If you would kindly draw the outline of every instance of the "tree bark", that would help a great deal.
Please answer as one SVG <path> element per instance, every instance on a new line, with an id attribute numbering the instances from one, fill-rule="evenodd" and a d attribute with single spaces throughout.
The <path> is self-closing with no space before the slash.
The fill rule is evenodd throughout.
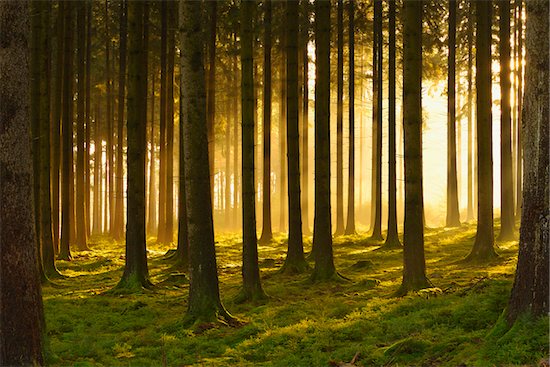
<path id="1" fill-rule="evenodd" d="M 159 148 L 159 186 L 158 191 L 159 195 L 158 202 L 158 224 L 157 241 L 160 243 L 166 243 L 166 196 L 166 161 L 167 157 L 166 152 L 166 122 L 167 118 L 166 114 L 167 96 L 167 35 L 168 21 L 167 2 L 161 2 L 161 41 L 160 62 L 161 66 L 160 81 L 160 103 Z"/>
<path id="2" fill-rule="evenodd" d="M 29 74 L 29 35 L 31 34 L 29 1 L 18 1 L 16 2 L 0 2 L 0 34 L 2 34 L 0 66 L 0 84 L 0 140 L 2 144 L 0 155 L 0 234 L 0 365 L 6 366 L 19 365 L 44 365 L 42 348 L 45 329 L 41 291 L 37 260 L 36 238 L 32 190 L 33 186 L 29 105 L 30 88 L 32 80 Z"/>
<path id="3" fill-rule="evenodd" d="M 348 196 L 347 219 L 345 231 L 346 236 L 355 234 L 355 42 L 354 38 L 355 34 L 354 12 L 355 12 L 354 0 L 349 0 L 348 7 L 349 29 L 348 33 L 349 41 L 349 63 L 348 67 L 349 79 L 349 160 L 348 183 Z M 390 74 L 392 71 L 390 67 Z"/>
<path id="4" fill-rule="evenodd" d="M 467 38 L 468 51 L 467 68 L 467 103 L 468 125 L 468 184 L 467 188 L 468 192 L 467 211 L 467 220 L 470 221 L 474 219 L 473 190 L 473 184 L 475 179 L 477 179 L 474 174 L 473 159 L 473 146 L 474 142 L 473 129 L 474 122 L 473 117 L 473 85 L 472 81 L 473 67 L 473 31 L 474 33 L 473 25 L 474 19 L 473 21 L 472 3 L 468 1 Z"/>
<path id="5" fill-rule="evenodd" d="M 309 224 L 309 146 L 308 142 L 309 138 L 309 79 L 308 75 L 309 71 L 309 66 L 308 47 L 309 37 L 310 19 L 309 2 L 306 0 L 302 1 L 303 12 L 301 32 L 303 72 L 302 70 L 303 77 L 302 118 L 302 171 L 301 175 L 302 183 L 302 231 L 304 235 L 311 235 Z"/>
<path id="6" fill-rule="evenodd" d="M 155 120 L 155 73 L 151 73 L 151 80 L 151 120 L 150 147 L 149 190 L 149 201 L 148 212 L 147 233 L 153 233 L 157 228 L 157 198 L 156 175 L 156 157 Z"/>
<path id="7" fill-rule="evenodd" d="M 547 315 L 549 310 L 549 268 L 550 218 L 549 177 L 549 104 L 549 6 L 547 1 L 534 0 L 526 2 L 526 46 L 525 91 L 523 109 L 522 128 L 524 159 L 523 183 L 524 182 L 518 262 L 514 284 L 506 313 L 507 320 L 510 325 L 524 313 L 535 317 Z"/>
<path id="8" fill-rule="evenodd" d="M 523 152 L 522 135 L 521 136 L 522 128 L 523 102 L 523 39 L 523 1 L 520 0 L 518 6 L 518 53 L 519 57 L 518 68 L 518 86 L 517 90 L 518 98 L 517 97 L 518 103 L 517 141 L 516 168 L 516 217 L 519 217 L 522 210 L 522 170 L 523 160 L 522 156 Z"/>
<path id="9" fill-rule="evenodd" d="M 343 91 L 344 83 L 343 79 L 344 69 L 343 43 L 344 45 L 343 34 L 343 0 L 338 0 L 337 15 L 337 108 L 336 131 L 336 226 L 334 235 L 337 236 L 344 234 L 343 193 Z"/>
<path id="10" fill-rule="evenodd" d="M 165 228 L 165 243 L 173 243 L 173 226 L 174 222 L 173 195 L 174 190 L 173 186 L 174 166 L 174 78 L 175 46 L 175 30 L 177 23 L 177 11 L 175 2 L 168 2 L 168 40 L 167 44 L 168 50 L 167 71 L 166 75 L 167 89 L 166 112 L 167 116 L 166 129 L 166 201 L 165 208 L 166 212 L 165 217 L 166 221 Z"/>

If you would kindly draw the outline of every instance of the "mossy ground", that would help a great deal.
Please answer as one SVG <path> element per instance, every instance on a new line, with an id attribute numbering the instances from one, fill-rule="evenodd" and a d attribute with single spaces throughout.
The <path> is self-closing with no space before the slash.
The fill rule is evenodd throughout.
<path id="1" fill-rule="evenodd" d="M 241 286 L 241 244 L 238 235 L 218 236 L 217 251 L 222 299 L 229 312 L 245 322 L 237 327 L 214 324 L 195 325 L 193 329 L 183 328 L 188 288 L 185 277 L 171 270 L 172 264 L 163 257 L 169 247 L 148 243 L 149 269 L 154 288 L 137 294 L 117 294 L 109 291 L 120 281 L 124 263 L 124 245 L 109 242 L 103 238 L 91 238 L 90 251 L 73 253 L 73 262 L 59 261 L 57 266 L 66 277 L 43 289 L 49 345 L 48 365 L 58 366 L 180 366 L 189 365 L 212 366 L 328 366 L 331 361 L 349 361 L 358 353 L 356 364 L 360 366 L 398 365 L 449 366 L 536 365 L 548 356 L 548 318 L 533 320 L 523 318 L 509 331 L 500 317 L 507 303 L 517 260 L 517 241 L 498 243 L 499 258 L 486 265 L 456 263 L 469 253 L 475 236 L 475 225 L 464 225 L 456 229 L 427 229 L 426 234 L 427 275 L 436 287 L 400 298 L 393 297 L 401 282 L 402 250 L 376 251 L 381 244 L 370 241 L 367 235 L 343 236 L 334 240 L 336 270 L 353 281 L 314 284 L 308 281 L 310 274 L 288 275 L 278 272 L 284 261 L 286 245 L 283 236 L 276 236 L 273 243 L 259 246 L 260 265 L 264 289 L 270 297 L 267 302 L 238 304 L 232 302 Z M 304 245 L 309 252 L 312 242 L 309 238 Z"/>

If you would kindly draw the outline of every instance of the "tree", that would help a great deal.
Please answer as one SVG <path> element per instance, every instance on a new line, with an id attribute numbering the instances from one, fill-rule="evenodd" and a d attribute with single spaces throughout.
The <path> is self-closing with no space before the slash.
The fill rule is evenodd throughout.
<path id="1" fill-rule="evenodd" d="M 97 235 L 102 232 L 101 221 L 101 192 L 100 185 L 101 187 L 102 166 L 101 162 L 102 158 L 102 148 L 101 125 L 101 121 L 99 105 L 96 105 L 96 112 L 94 122 L 94 185 L 93 208 L 93 217 L 92 234 Z"/>
<path id="2" fill-rule="evenodd" d="M 303 14 L 301 24 L 301 39 L 302 63 L 303 61 L 302 72 L 303 77 L 302 84 L 303 93 L 302 100 L 303 105 L 302 108 L 302 170 L 301 176 L 302 182 L 302 216 L 303 234 L 308 235 L 312 234 L 309 228 L 309 161 L 308 157 L 309 153 L 309 147 L 308 143 L 309 137 L 309 77 L 308 79 L 309 67 L 308 47 L 309 37 L 310 19 L 309 2 L 306 0 L 302 0 Z"/>
<path id="3" fill-rule="evenodd" d="M 332 243 L 330 189 L 330 67 L 330 2 L 321 0 L 315 0 L 315 40 L 316 66 L 315 99 L 315 211 L 314 219 L 313 254 L 315 265 L 312 280 L 321 281 L 333 278 L 337 273 L 334 265 Z"/>
<path id="4" fill-rule="evenodd" d="M 0 191 L 2 199 L 0 203 L 0 282 L 0 365 L 44 365 L 42 349 L 43 334 L 45 330 L 39 273 L 37 268 L 36 233 L 34 229 L 34 217 L 32 187 L 32 168 L 29 102 L 31 80 L 29 73 L 28 57 L 30 26 L 29 2 L 0 2 L 0 32 L 2 36 L 0 66 L 0 82 L 2 86 L 0 90 L 0 140 L 2 144 L 0 151 Z"/>
<path id="5" fill-rule="evenodd" d="M 127 3 L 124 1 L 120 1 L 120 14 L 119 18 L 120 22 L 119 37 L 120 46 L 119 47 L 119 67 L 118 102 L 117 140 L 116 173 L 116 198 L 114 214 L 114 226 L 111 233 L 116 242 L 122 240 L 124 236 L 124 194 L 123 185 L 124 181 L 123 174 L 123 155 L 124 133 L 124 114 L 126 85 L 126 69 L 127 35 Z"/>
<path id="6" fill-rule="evenodd" d="M 518 261 L 514 284 L 506 313 L 507 320 L 510 325 L 525 312 L 534 316 L 543 316 L 548 314 L 549 304 L 549 232 L 550 213 L 549 184 L 549 97 L 549 6 L 546 0 L 526 1 L 526 48 L 525 89 L 522 120 L 524 124 L 522 128 L 524 163 L 523 180 L 524 184 Z"/>
<path id="7" fill-rule="evenodd" d="M 345 232 L 343 213 L 343 83 L 344 66 L 343 53 L 343 46 L 344 42 L 343 37 L 343 0 L 338 0 L 337 15 L 337 101 L 337 111 L 336 134 L 336 221 L 335 235 L 341 235 Z"/>
<path id="8" fill-rule="evenodd" d="M 175 255 L 176 261 L 175 267 L 187 271 L 189 266 L 189 246 L 188 233 L 187 210 L 186 206 L 187 198 L 185 190 L 185 157 L 184 153 L 185 149 L 184 131 L 183 122 L 181 119 L 183 115 L 182 87 L 181 73 L 180 76 L 180 94 L 179 105 L 180 109 L 179 144 L 179 179 L 178 204 L 178 228 L 177 247 Z"/>
<path id="9" fill-rule="evenodd" d="M 516 208 L 515 212 L 517 217 L 521 216 L 522 208 L 522 168 L 523 162 L 522 151 L 523 147 L 521 134 L 522 128 L 523 88 L 523 64 L 522 60 L 523 56 L 523 0 L 518 0 L 517 37 L 518 57 L 519 57 L 517 75 L 518 80 L 517 93 L 517 115 L 518 119 L 517 124 L 517 141 L 516 164 Z"/>
<path id="10" fill-rule="evenodd" d="M 271 209 L 271 106 L 271 36 L 272 38 L 271 29 L 272 11 L 271 0 L 265 1 L 264 26 L 264 62 L 263 73 L 264 81 L 263 85 L 264 89 L 263 98 L 263 172 L 262 195 L 263 199 L 262 206 L 262 233 L 260 239 L 260 243 L 267 243 L 271 241 L 273 237 L 272 232 Z"/>
<path id="11" fill-rule="evenodd" d="M 389 163 L 388 170 L 388 227 L 387 236 L 384 247 L 389 249 L 401 247 L 398 235 L 397 222 L 396 179 L 396 45 L 395 12 L 395 0 L 390 0 L 389 5 L 389 55 L 388 59 L 389 65 L 389 71 L 388 82 L 389 90 L 388 99 L 389 97 L 388 105 L 389 109 L 388 114 L 388 131 L 389 135 L 388 150 Z"/>
<path id="12" fill-rule="evenodd" d="M 145 172 L 146 122 L 142 107 L 146 103 L 147 79 L 146 59 L 147 52 L 144 46 L 145 42 L 143 26 L 145 22 L 147 2 L 136 1 L 127 3 L 128 15 L 128 80 L 127 103 L 127 143 L 128 147 L 127 160 L 127 204 L 128 218 L 126 234 L 126 256 L 124 272 L 117 288 L 126 289 L 133 291 L 152 287 L 148 272 L 147 261 L 145 225 Z"/>
<path id="13" fill-rule="evenodd" d="M 157 239 L 161 244 L 166 242 L 166 170 L 166 128 L 167 80 L 167 52 L 168 20 L 167 8 L 168 2 L 163 1 L 161 4 L 161 35 L 160 58 L 160 102 L 159 109 L 160 113 L 159 136 L 159 183 L 158 191 L 159 195 L 158 202 L 158 224 Z"/>
<path id="14" fill-rule="evenodd" d="M 382 52 L 383 48 L 382 39 L 382 0 L 374 0 L 374 30 L 373 53 L 373 144 L 372 175 L 373 173 L 372 185 L 371 212 L 373 217 L 371 219 L 373 233 L 372 234 L 372 240 L 382 240 L 381 226 L 382 196 L 381 186 L 382 182 L 382 101 L 383 94 L 382 91 L 382 85 L 383 81 L 382 76 L 383 61 Z"/>
<path id="15" fill-rule="evenodd" d="M 422 15 L 423 1 L 405 1 L 402 9 L 403 19 L 403 108 L 404 142 L 405 190 L 405 208 L 404 231 L 403 258 L 404 263 L 403 278 L 398 294 L 404 294 L 410 291 L 429 287 L 430 283 L 426 276 L 424 249 L 423 200 L 422 153 L 422 103 L 421 99 L 422 93 Z"/>
<path id="16" fill-rule="evenodd" d="M 166 221 L 164 235 L 164 242 L 169 243 L 173 243 L 173 224 L 174 220 L 173 216 L 174 212 L 173 205 L 173 194 L 174 190 L 173 185 L 174 167 L 174 81 L 175 43 L 175 31 L 177 23 L 177 15 L 176 2 L 168 2 L 168 35 L 167 48 L 168 46 L 166 79 L 167 85 L 166 116 L 167 117 L 166 130 L 166 190 L 165 217 Z"/>
<path id="17" fill-rule="evenodd" d="M 147 233 L 152 233 L 157 227 L 157 199 L 156 174 L 155 131 L 155 73 L 152 73 L 151 78 L 151 125 L 150 142 L 151 150 L 150 148 L 149 187 L 149 201 L 148 212 Z"/>
<path id="18" fill-rule="evenodd" d="M 448 72 L 447 87 L 448 91 L 447 112 L 447 143 L 448 147 L 447 158 L 447 199 L 446 222 L 446 227 L 455 227 L 460 226 L 460 217 L 458 197 L 457 163 L 456 126 L 456 17 L 457 5 L 456 0 L 449 0 L 448 37 Z"/>
<path id="19" fill-rule="evenodd" d="M 510 54 L 510 0 L 499 2 L 499 35 L 500 39 L 499 46 L 500 68 L 501 106 L 501 228 L 499 239 L 504 240 L 509 240 L 513 239 L 515 223 L 514 222 L 514 194 L 512 164 L 511 127 L 511 83 L 510 76 L 511 70 L 510 65 L 511 61 Z"/>
<path id="20" fill-rule="evenodd" d="M 215 105 L 216 83 L 215 79 L 216 61 L 216 37 L 217 15 L 217 1 L 211 1 L 207 3 L 210 17 L 209 21 L 208 56 L 207 96 L 207 116 L 208 138 L 210 166 L 210 175 L 212 183 L 211 189 L 212 191 L 214 186 L 215 166 Z"/>
<path id="21" fill-rule="evenodd" d="M 92 61 L 91 57 L 92 39 L 92 2 L 88 1 L 86 5 L 86 57 L 85 84 L 86 95 L 85 100 L 86 140 L 85 141 L 86 145 L 85 162 L 85 183 L 86 225 L 86 232 L 87 236 L 91 235 L 91 183 L 91 170 L 90 166 L 91 158 L 91 67 Z"/>
<path id="22" fill-rule="evenodd" d="M 189 250 L 190 264 L 190 278 L 187 320 L 191 322 L 222 318 L 228 321 L 234 321 L 233 317 L 226 311 L 220 300 L 214 239 L 208 160 L 206 100 L 203 40 L 201 25 L 202 3 L 194 1 L 182 1 L 180 5 L 181 48 L 187 51 L 181 53 L 181 63 L 183 114 L 182 118 L 183 124 L 184 141 L 190 142 L 184 146 L 185 188 L 187 199 L 186 204 L 188 219 Z"/>
<path id="23" fill-rule="evenodd" d="M 252 15 L 254 3 L 245 0 L 241 5 L 241 59 L 242 119 L 242 205 L 243 227 L 243 264 L 242 268 L 243 282 L 243 288 L 239 298 L 243 300 L 251 300 L 265 298 L 265 294 L 261 286 L 258 262 L 255 209 L 254 146 L 254 95 L 253 72 L 253 44 Z"/>
<path id="24" fill-rule="evenodd" d="M 492 117 L 491 108 L 492 104 L 491 85 L 491 24 L 492 2 L 484 0 L 475 2 L 476 8 L 476 88 L 477 92 L 476 99 L 477 132 L 478 190 L 478 218 L 476 238 L 471 253 L 466 257 L 466 261 L 479 261 L 488 260 L 497 256 L 494 247 L 493 222 L 493 185 L 492 142 Z"/>
<path id="25" fill-rule="evenodd" d="M 70 251 L 70 235 L 71 219 L 73 216 L 70 203 L 73 199 L 74 195 L 70 182 L 72 178 L 72 148 L 73 144 L 72 133 L 72 118 L 73 66 L 73 32 L 74 28 L 73 11 L 73 4 L 69 2 L 64 4 L 65 23 L 64 56 L 63 91 L 62 151 L 62 164 L 61 211 L 61 235 L 59 259 L 68 260 L 72 258 Z"/>
<path id="26" fill-rule="evenodd" d="M 468 49 L 467 70 L 467 92 L 468 136 L 468 184 L 467 189 L 468 193 L 467 206 L 467 220 L 470 221 L 474 219 L 473 202 L 473 180 L 478 178 L 474 176 L 473 160 L 473 126 L 474 122 L 473 117 L 473 93 L 472 89 L 473 59 L 473 34 L 474 30 L 473 24 L 472 3 L 468 1 L 467 32 L 467 45 Z"/>
<path id="27" fill-rule="evenodd" d="M 85 49 L 85 39 L 86 33 L 85 20 L 86 4 L 80 1 L 77 5 L 77 72 L 78 78 L 77 91 L 78 95 L 77 104 L 77 135 L 76 184 L 76 199 L 75 203 L 76 217 L 76 244 L 79 250 L 87 250 L 86 212 L 84 174 L 85 176 L 85 152 L 84 148 L 85 136 Z"/>
<path id="28" fill-rule="evenodd" d="M 354 35 L 355 31 L 354 18 L 355 7 L 354 4 L 354 0 L 349 0 L 348 6 L 349 28 L 348 36 L 349 38 L 349 94 L 349 160 L 348 183 L 348 196 L 347 219 L 345 231 L 345 235 L 350 235 L 355 234 L 355 44 Z"/>
<path id="29" fill-rule="evenodd" d="M 299 140 L 299 101 L 298 72 L 299 2 L 291 0 L 286 1 L 286 20 L 287 24 L 286 37 L 286 64 L 287 116 L 287 144 L 288 158 L 287 162 L 288 168 L 288 192 L 289 226 L 288 247 L 287 256 L 282 270 L 290 273 L 299 273 L 304 271 L 308 266 L 304 256 L 302 232 L 302 226 L 300 188 L 300 163 Z"/>

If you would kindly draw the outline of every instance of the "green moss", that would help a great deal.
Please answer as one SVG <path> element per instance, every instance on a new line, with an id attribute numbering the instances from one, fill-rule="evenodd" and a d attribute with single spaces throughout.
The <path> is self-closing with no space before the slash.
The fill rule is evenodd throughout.
<path id="1" fill-rule="evenodd" d="M 43 289 L 48 339 L 50 347 L 47 359 L 50 366 L 126 366 L 197 365 L 220 366 L 327 366 L 330 361 L 348 362 L 358 353 L 357 365 L 436 365 L 440 366 L 534 364 L 548 355 L 548 318 L 532 320 L 524 316 L 510 329 L 499 319 L 508 299 L 516 264 L 517 242 L 507 242 L 499 248 L 499 259 L 487 265 L 457 264 L 471 249 L 475 228 L 474 224 L 455 229 L 430 229 L 426 231 L 426 256 L 428 276 L 436 288 L 397 298 L 391 296 L 401 285 L 402 257 L 401 251 L 373 251 L 381 245 L 362 234 L 338 237 L 334 246 L 335 266 L 355 281 L 308 282 L 311 271 L 296 275 L 278 273 L 285 257 L 285 237 L 277 233 L 273 242 L 259 246 L 259 258 L 263 259 L 261 271 L 263 286 L 270 298 L 268 303 L 232 303 L 242 286 L 240 263 L 242 249 L 238 235 L 226 234 L 217 237 L 217 252 L 222 300 L 231 314 L 245 321 L 234 324 L 202 321 L 189 326 L 184 323 L 187 307 L 188 283 L 183 275 L 172 270 L 172 262 L 163 259 L 170 246 L 148 241 L 150 280 L 157 285 L 152 291 L 108 293 L 120 280 L 124 266 L 124 246 L 101 238 L 92 238 L 92 251 L 75 252 L 73 262 L 58 261 L 58 267 L 67 277 Z M 309 251 L 311 243 L 308 238 L 304 244 Z"/>

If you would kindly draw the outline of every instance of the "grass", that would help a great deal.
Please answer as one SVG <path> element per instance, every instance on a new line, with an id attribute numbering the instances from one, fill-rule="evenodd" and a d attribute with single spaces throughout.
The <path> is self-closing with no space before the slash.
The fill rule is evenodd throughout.
<path id="1" fill-rule="evenodd" d="M 517 241 L 498 243 L 500 257 L 487 265 L 466 265 L 455 263 L 468 254 L 475 235 L 475 225 L 465 225 L 457 229 L 427 229 L 426 234 L 427 275 L 436 287 L 400 298 L 392 297 L 401 282 L 402 255 L 400 250 L 375 251 L 382 243 L 371 243 L 366 235 L 344 236 L 334 240 L 334 251 L 337 270 L 353 281 L 313 284 L 308 281 L 309 274 L 290 276 L 276 272 L 283 263 L 286 246 L 283 236 L 277 236 L 272 244 L 259 246 L 260 264 L 264 289 L 270 297 L 267 303 L 232 304 L 241 284 L 241 244 L 238 235 L 217 236 L 217 252 L 222 298 L 229 312 L 245 321 L 242 326 L 205 325 L 190 329 L 183 328 L 188 289 L 186 278 L 170 270 L 171 263 L 162 257 L 169 248 L 150 242 L 148 246 L 151 281 L 158 286 L 138 294 L 114 294 L 108 291 L 116 285 L 122 274 L 124 262 L 124 245 L 110 242 L 104 238 L 91 238 L 91 251 L 73 253 L 74 261 L 60 261 L 57 266 L 66 277 L 43 289 L 49 345 L 48 365 L 58 366 L 327 366 L 332 362 L 349 362 L 358 353 L 356 364 L 360 366 L 402 365 L 449 366 L 537 365 L 543 358 L 548 359 L 548 318 L 533 320 L 524 317 L 509 330 L 500 316 L 507 304 L 517 260 Z M 310 249 L 312 240 L 307 238 L 305 248 Z"/>

